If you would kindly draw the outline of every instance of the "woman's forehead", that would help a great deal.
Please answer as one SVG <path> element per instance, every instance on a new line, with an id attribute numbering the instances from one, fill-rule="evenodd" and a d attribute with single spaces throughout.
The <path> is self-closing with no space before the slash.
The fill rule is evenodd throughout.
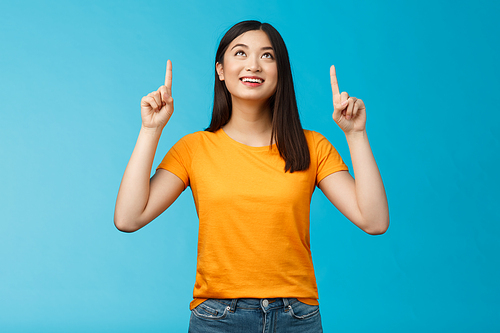
<path id="1" fill-rule="evenodd" d="M 233 40 L 229 45 L 228 50 L 231 50 L 235 46 L 239 44 L 250 48 L 257 47 L 255 48 L 269 47 L 273 47 L 267 35 L 264 31 L 260 30 L 250 30 L 240 35 Z"/>

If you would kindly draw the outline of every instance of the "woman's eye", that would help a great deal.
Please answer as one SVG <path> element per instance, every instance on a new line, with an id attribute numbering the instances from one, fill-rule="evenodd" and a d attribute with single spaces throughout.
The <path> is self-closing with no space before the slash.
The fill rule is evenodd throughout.
<path id="1" fill-rule="evenodd" d="M 274 59 L 273 55 L 270 53 L 265 53 L 265 55 L 264 53 L 262 57 L 264 58 L 273 59 Z"/>
<path id="2" fill-rule="evenodd" d="M 242 51 L 237 51 L 235 54 L 235 55 L 239 56 L 243 56 L 246 54 Z"/>

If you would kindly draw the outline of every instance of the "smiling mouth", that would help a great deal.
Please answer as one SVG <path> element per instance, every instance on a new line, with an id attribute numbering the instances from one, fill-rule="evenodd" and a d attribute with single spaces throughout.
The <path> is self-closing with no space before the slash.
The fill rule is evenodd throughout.
<path id="1" fill-rule="evenodd" d="M 244 77 L 239 79 L 243 82 L 253 83 L 257 83 L 260 84 L 264 82 L 264 80 L 259 78 L 252 78 Z"/>

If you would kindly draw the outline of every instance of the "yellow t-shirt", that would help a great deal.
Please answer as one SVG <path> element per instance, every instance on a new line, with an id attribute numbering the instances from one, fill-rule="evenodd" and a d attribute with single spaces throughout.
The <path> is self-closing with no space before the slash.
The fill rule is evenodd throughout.
<path id="1" fill-rule="evenodd" d="M 232 139 L 221 129 L 215 132 L 200 131 L 185 136 L 172 147 L 158 167 L 168 170 L 178 176 L 186 186 L 191 186 L 199 221 L 197 269 L 191 310 L 208 298 L 270 298 L 293 297 L 312 305 L 317 305 L 318 294 L 310 248 L 309 221 L 311 197 L 316 185 L 327 175 L 347 168 L 337 151 L 320 133 L 304 130 L 312 161 L 308 170 L 291 173 L 284 171 L 285 162 L 279 155 L 276 146 L 253 147 L 242 144 Z"/>

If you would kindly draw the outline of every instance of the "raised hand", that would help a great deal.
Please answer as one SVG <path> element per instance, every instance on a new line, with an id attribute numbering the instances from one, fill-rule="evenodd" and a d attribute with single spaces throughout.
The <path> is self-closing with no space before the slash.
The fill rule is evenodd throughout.
<path id="1" fill-rule="evenodd" d="M 172 63 L 168 59 L 167 64 L 165 78 L 165 85 L 160 86 L 158 90 L 150 93 L 141 99 L 141 110 L 142 124 L 144 127 L 156 129 L 163 129 L 169 120 L 173 112 L 173 99 L 171 95 L 172 77 Z"/>
<path id="2" fill-rule="evenodd" d="M 340 93 L 336 73 L 335 67 L 332 65 L 330 69 L 331 82 L 333 97 L 334 112 L 332 116 L 334 120 L 343 131 L 346 134 L 365 130 L 366 118 L 366 109 L 363 101 L 354 97 L 350 97 L 347 92 Z"/>

